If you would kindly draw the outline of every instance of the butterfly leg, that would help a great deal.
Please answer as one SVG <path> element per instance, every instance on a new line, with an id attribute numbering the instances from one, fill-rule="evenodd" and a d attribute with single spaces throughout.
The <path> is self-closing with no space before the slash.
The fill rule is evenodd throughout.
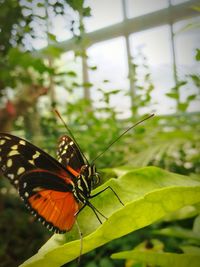
<path id="1" fill-rule="evenodd" d="M 76 216 L 86 207 L 86 204 L 85 204 L 73 215 Z"/>
<path id="2" fill-rule="evenodd" d="M 99 222 L 102 224 L 102 222 L 100 218 L 99 217 L 98 213 L 104 218 L 107 220 L 108 218 L 105 216 L 97 209 L 88 201 L 77 211 L 79 212 L 76 212 L 74 216 L 76 216 L 87 206 L 89 206 L 95 214 Z"/>
<path id="3" fill-rule="evenodd" d="M 104 215 L 97 209 L 88 201 L 86 205 L 87 205 L 92 209 L 100 223 L 102 224 L 102 222 L 99 217 L 97 213 L 98 213 L 104 218 L 107 220 L 108 218 Z"/>
<path id="4" fill-rule="evenodd" d="M 92 198 L 93 198 L 97 196 L 107 190 L 110 189 L 114 194 L 122 205 L 124 206 L 124 204 L 121 200 L 117 194 L 113 189 L 111 186 L 109 186 L 105 188 L 99 192 L 89 197 Z"/>

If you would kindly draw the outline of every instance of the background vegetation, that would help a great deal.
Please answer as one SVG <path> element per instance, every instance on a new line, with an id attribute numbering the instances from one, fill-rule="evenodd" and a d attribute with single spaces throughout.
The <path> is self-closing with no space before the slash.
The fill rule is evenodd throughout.
<path id="1" fill-rule="evenodd" d="M 57 44 L 56 37 L 51 31 L 49 23 L 57 15 L 66 17 L 67 25 L 75 39 L 77 45 L 74 54 L 74 60 L 87 58 L 85 46 L 83 17 L 90 16 L 90 8 L 85 6 L 83 1 L 64 0 L 56 1 L 29 1 L 1 0 L 0 23 L 1 42 L 0 47 L 0 131 L 11 132 L 16 135 L 26 138 L 55 156 L 58 137 L 67 131 L 53 113 L 53 109 L 58 108 L 89 160 L 93 159 L 113 140 L 128 127 L 140 119 L 141 107 L 151 107 L 154 86 L 151 80 L 151 74 L 147 67 L 144 75 L 145 85 L 141 87 L 138 83 L 132 114 L 129 118 L 122 120 L 115 108 L 111 107 L 110 98 L 122 91 L 114 89 L 106 93 L 103 87 L 98 90 L 101 95 L 101 107 L 95 107 L 89 98 L 82 96 L 94 85 L 82 82 L 78 73 L 68 68 L 64 71 L 60 68 L 59 61 L 63 51 Z M 121 170 L 128 168 L 137 168 L 152 165 L 160 167 L 169 171 L 193 177 L 199 180 L 200 168 L 200 140 L 199 136 L 200 128 L 199 122 L 200 113 L 187 113 L 188 105 L 193 101 L 199 100 L 200 94 L 190 94 L 184 102 L 180 98 L 182 88 L 191 82 L 200 90 L 200 76 L 189 73 L 184 80 L 178 81 L 167 96 L 176 103 L 176 112 L 172 115 L 157 116 L 126 135 L 96 162 L 98 168 L 102 173 L 102 184 L 111 177 L 117 176 L 113 170 L 107 169 L 121 166 Z M 151 225 L 136 231 L 111 242 L 83 256 L 84 267 L 103 266 L 136 266 L 132 260 L 120 261 L 109 258 L 111 253 L 140 247 L 156 251 L 161 250 L 182 253 L 181 244 L 199 246 L 200 242 L 189 235 L 199 220 L 199 205 L 190 205 L 181 211 L 171 215 Z M 34 254 L 51 235 L 45 228 L 35 221 L 27 211 L 14 190 L 5 179 L 0 179 L 0 266 L 16 266 Z M 45 41 L 47 45 L 45 49 L 35 52 L 34 43 L 39 39 Z M 145 58 L 140 65 L 132 65 L 135 81 L 137 85 L 137 70 L 142 66 L 146 66 Z M 63 104 L 61 86 L 70 100 Z M 195 60 L 200 61 L 200 51 L 197 47 Z M 69 17 L 67 12 L 69 8 L 75 16 Z M 76 261 L 64 265 L 67 266 L 76 266 Z M 38 8 L 42 11 L 37 13 Z M 94 65 L 93 71 L 97 70 Z M 84 93 L 80 94 L 81 89 Z"/>

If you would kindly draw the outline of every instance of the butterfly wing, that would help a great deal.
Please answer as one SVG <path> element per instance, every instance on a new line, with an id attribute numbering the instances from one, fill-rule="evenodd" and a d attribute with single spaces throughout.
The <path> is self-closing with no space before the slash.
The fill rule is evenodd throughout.
<path id="1" fill-rule="evenodd" d="M 69 136 L 65 135 L 60 138 L 58 148 L 57 154 L 58 160 L 63 166 L 77 177 L 79 174 L 82 166 L 86 164 L 87 164 L 84 160 L 79 149 L 75 143 Z"/>
<path id="2" fill-rule="evenodd" d="M 21 178 L 19 184 L 19 193 L 26 205 L 32 212 L 48 229 L 58 233 L 63 233 L 70 230 L 74 224 L 76 212 L 79 210 L 79 206 L 72 192 L 73 188 L 73 185 L 67 177 L 66 180 L 61 178 L 56 174 L 45 170 L 41 170 L 37 169 L 25 173 Z"/>
<path id="3" fill-rule="evenodd" d="M 1 171 L 19 191 L 20 195 L 25 202 L 27 206 L 46 227 L 57 232 L 64 232 L 70 230 L 73 225 L 75 218 L 75 214 L 79 208 L 78 203 L 72 192 L 73 188 L 73 182 L 74 176 L 53 158 L 43 151 L 25 140 L 9 134 L 0 133 L 0 167 Z"/>
<path id="4" fill-rule="evenodd" d="M 60 164 L 53 158 L 45 152 L 32 144 L 25 140 L 9 134 L 4 133 L 0 133 L 0 168 L 2 172 L 11 182 L 14 186 L 18 188 L 19 181 L 22 174 L 27 171 L 38 169 L 42 169 L 57 173 L 62 178 L 68 176 L 68 178 L 72 178 L 74 176 L 69 172 Z"/>

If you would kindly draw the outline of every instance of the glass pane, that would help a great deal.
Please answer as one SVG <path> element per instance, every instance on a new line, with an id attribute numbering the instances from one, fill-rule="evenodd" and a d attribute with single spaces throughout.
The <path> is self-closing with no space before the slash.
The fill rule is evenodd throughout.
<path id="1" fill-rule="evenodd" d="M 168 7 L 168 0 L 148 0 L 150 1 L 142 0 L 126 0 L 127 2 L 127 14 L 129 18 L 134 17 L 135 17 L 146 14 L 152 12 Z"/>
<path id="2" fill-rule="evenodd" d="M 173 104 L 165 95 L 174 84 L 172 68 L 172 58 L 170 36 L 170 31 L 169 26 L 165 26 L 159 27 L 144 31 L 139 33 L 133 34 L 130 37 L 131 47 L 131 51 L 134 58 L 134 63 L 140 66 L 139 70 L 138 77 L 137 77 L 139 85 L 143 86 L 145 73 L 142 67 L 143 61 L 142 63 L 139 57 L 138 50 L 141 50 L 143 55 L 147 58 L 147 66 L 149 67 L 149 71 L 151 75 L 153 84 L 155 87 L 151 95 L 154 109 L 156 113 L 161 114 L 168 113 L 173 111 L 171 108 Z"/>
<path id="3" fill-rule="evenodd" d="M 92 16 L 87 18 L 84 20 L 87 33 L 88 32 L 95 31 L 95 30 L 106 27 L 119 22 L 123 20 L 123 14 L 122 9 L 121 0 L 114 0 L 110 1 L 102 0 L 87 0 L 85 5 L 91 7 L 91 14 Z"/>
<path id="4" fill-rule="evenodd" d="M 69 23 L 71 22 L 67 21 L 66 17 L 58 15 L 56 16 L 55 16 L 51 31 L 52 31 L 53 34 L 56 35 L 57 41 L 63 41 L 72 38 L 72 33 L 73 32 L 69 31 L 69 27 Z"/>
<path id="5" fill-rule="evenodd" d="M 172 5 L 176 5 L 179 4 L 186 2 L 188 2 L 188 0 L 171 0 Z"/>
<path id="6" fill-rule="evenodd" d="M 188 84 L 181 88 L 181 96 L 183 101 L 190 95 L 194 94 L 198 94 L 199 90 L 193 83 L 191 78 L 187 76 L 192 74 L 199 75 L 200 71 L 200 62 L 195 60 L 196 50 L 199 46 L 200 42 L 200 30 L 198 26 L 200 21 L 200 17 L 192 19 L 181 21 L 174 24 L 175 40 L 175 46 L 176 56 L 177 68 L 178 80 L 188 80 L 189 82 Z M 196 101 L 192 101 L 188 110 L 193 111 L 200 111 L 200 103 Z"/>
<path id="7" fill-rule="evenodd" d="M 90 67 L 97 66 L 97 70 L 92 71 L 91 69 L 89 72 L 90 82 L 94 84 L 94 86 L 91 90 L 91 96 L 93 100 L 95 105 L 99 107 L 103 104 L 100 102 L 101 94 L 97 89 L 100 88 L 107 92 L 118 89 L 120 89 L 119 93 L 111 96 L 111 106 L 115 107 L 117 111 L 122 112 L 120 117 L 125 117 L 130 115 L 130 98 L 126 95 L 128 88 L 128 78 L 127 80 L 128 72 L 127 59 L 125 41 L 123 37 L 118 38 L 103 42 L 97 44 L 88 49 L 88 55 L 89 57 L 88 64 Z M 110 82 L 103 82 L 107 80 Z"/>
<path id="8" fill-rule="evenodd" d="M 62 54 L 61 58 L 56 62 L 57 67 L 59 67 L 59 71 L 62 73 L 73 72 L 75 73 L 75 77 L 74 75 L 65 75 L 61 78 L 65 84 L 65 88 L 62 84 L 61 86 L 57 85 L 56 86 L 56 93 L 58 100 L 59 98 L 59 103 L 64 104 L 73 100 L 76 100 L 83 97 L 83 92 L 82 88 L 77 87 L 76 90 L 76 94 L 71 95 L 70 91 L 73 91 L 74 87 L 73 83 L 75 82 L 79 84 L 83 83 L 82 82 L 82 62 L 80 58 L 78 56 L 75 60 L 74 51 L 69 51 L 67 52 Z"/>

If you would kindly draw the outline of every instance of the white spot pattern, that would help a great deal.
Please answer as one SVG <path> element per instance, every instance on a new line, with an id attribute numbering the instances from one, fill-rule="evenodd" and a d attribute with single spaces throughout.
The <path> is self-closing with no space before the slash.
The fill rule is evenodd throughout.
<path id="1" fill-rule="evenodd" d="M 13 164 L 12 159 L 8 159 L 7 162 L 7 166 L 9 169 L 12 165 Z"/>
<path id="2" fill-rule="evenodd" d="M 35 151 L 37 152 L 31 157 L 34 159 L 38 158 L 40 156 L 40 152 L 39 151 Z"/>
<path id="3" fill-rule="evenodd" d="M 10 178 L 12 181 L 14 178 L 14 174 L 7 174 L 8 178 Z"/>
<path id="4" fill-rule="evenodd" d="M 17 150 L 18 149 L 18 145 L 14 145 L 10 148 L 13 150 Z"/>
<path id="5" fill-rule="evenodd" d="M 24 167 L 20 167 L 17 172 L 17 176 L 18 175 L 22 174 L 25 170 L 25 168 Z"/>
<path id="6" fill-rule="evenodd" d="M 21 154 L 16 150 L 12 150 L 8 153 L 8 157 L 16 155 L 17 155 Z"/>
<path id="7" fill-rule="evenodd" d="M 20 140 L 19 143 L 19 144 L 24 145 L 26 145 L 26 142 L 24 140 Z"/>
<path id="8" fill-rule="evenodd" d="M 34 162 L 34 160 L 29 160 L 28 162 L 33 165 L 35 165 Z"/>
<path id="9" fill-rule="evenodd" d="M 1 139 L 0 141 L 0 145 L 2 145 L 7 141 L 5 139 Z"/>

